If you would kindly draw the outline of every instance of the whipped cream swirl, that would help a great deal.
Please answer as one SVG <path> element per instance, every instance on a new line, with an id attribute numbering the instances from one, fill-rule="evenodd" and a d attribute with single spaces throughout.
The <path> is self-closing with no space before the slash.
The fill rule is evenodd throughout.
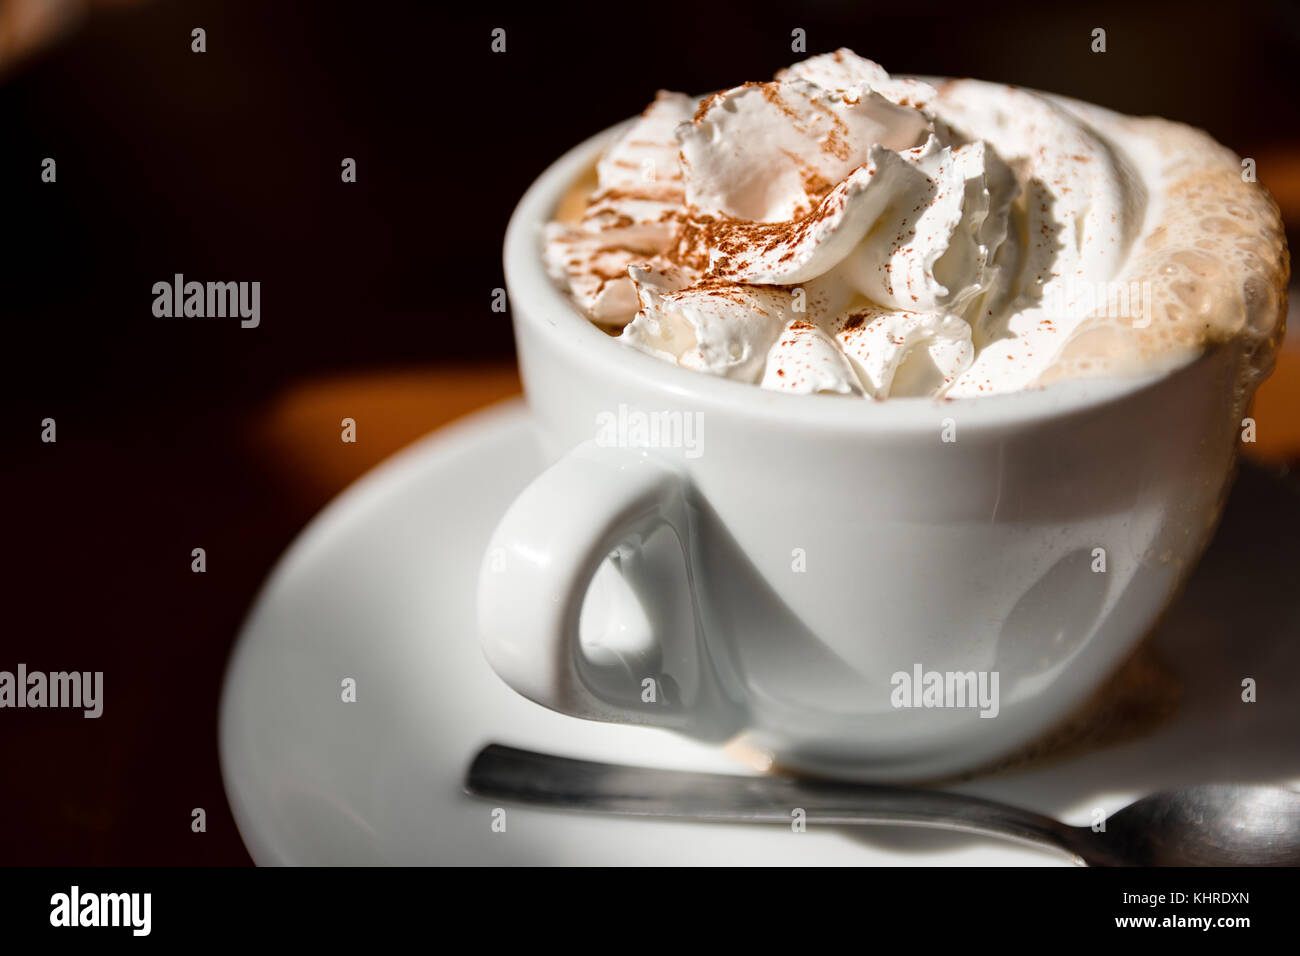
<path id="1" fill-rule="evenodd" d="M 1073 376 L 1123 370 L 1123 359 L 1190 353 L 1208 337 L 1174 302 L 1172 279 L 1153 292 L 1134 283 L 1129 315 L 1113 316 L 1115 280 L 1145 279 L 1126 268 L 1135 259 L 1158 271 L 1173 262 L 1151 238 L 1171 216 L 1167 197 L 1209 163 L 1220 172 L 1236 159 L 1200 132 L 1155 120 L 1137 120 L 1027 91 L 969 80 L 930 84 L 890 76 L 879 65 L 843 49 L 782 70 L 772 82 L 750 83 L 696 101 L 665 91 L 610 145 L 597 165 L 595 189 L 583 183 L 580 211 L 548 225 L 544 242 L 547 268 L 596 322 L 634 348 L 686 367 L 779 390 L 873 397 L 930 395 L 957 398 L 1021 390 L 1061 377 L 1064 352 Z M 1284 294 L 1286 265 L 1275 206 L 1258 190 L 1237 198 L 1248 207 L 1225 239 L 1276 297 Z M 1201 299 L 1241 292 L 1239 279 L 1220 269 L 1219 276 L 1193 275 Z M 1241 317 L 1202 324 L 1227 336 L 1242 327 Z M 1252 327 L 1272 337 L 1278 320 L 1267 309 Z M 1097 329 L 1128 335 L 1119 347 Z"/>

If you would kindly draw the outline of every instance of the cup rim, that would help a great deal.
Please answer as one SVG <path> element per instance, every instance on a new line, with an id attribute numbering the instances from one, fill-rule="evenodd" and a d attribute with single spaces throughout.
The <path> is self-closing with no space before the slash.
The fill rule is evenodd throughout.
<path id="1" fill-rule="evenodd" d="M 581 363 L 615 373 L 631 385 L 672 395 L 675 404 L 819 430 L 849 430 L 866 433 L 932 431 L 945 417 L 960 421 L 961 427 L 1000 428 L 1064 417 L 1124 399 L 1159 385 L 1173 373 L 1209 360 L 1215 350 L 1207 349 L 1191 359 L 1177 360 L 1144 374 L 1057 381 L 1046 386 L 994 395 L 958 398 L 898 397 L 876 400 L 825 394 L 797 394 L 777 391 L 677 366 L 623 345 L 596 326 L 546 272 L 542 254 L 542 232 L 567 188 L 592 166 L 605 145 L 635 120 L 630 118 L 584 140 L 551 164 L 529 187 L 511 215 L 504 242 L 504 271 L 513 320 L 548 340 L 551 347 L 579 356 Z"/>

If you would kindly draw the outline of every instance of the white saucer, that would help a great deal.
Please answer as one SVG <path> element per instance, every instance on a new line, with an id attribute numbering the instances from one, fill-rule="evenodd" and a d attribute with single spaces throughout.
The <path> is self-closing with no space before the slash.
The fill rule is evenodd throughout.
<path id="1" fill-rule="evenodd" d="M 258 864 L 806 864 L 1065 864 L 1065 860 L 1031 848 L 930 831 L 730 826 L 600 817 L 506 807 L 506 832 L 493 832 L 493 806 L 462 794 L 462 776 L 477 748 L 490 741 L 581 757 L 673 768 L 749 772 L 718 750 L 660 730 L 585 722 L 548 711 L 514 694 L 489 670 L 475 638 L 474 593 L 482 549 L 499 515 L 540 468 L 525 407 L 516 400 L 472 416 L 409 447 L 346 490 L 309 525 L 273 572 L 247 621 L 228 670 L 220 713 L 220 753 L 226 789 L 243 839 Z M 1183 679 L 1183 701 L 1174 719 L 1146 738 L 1033 771 L 984 777 L 956 788 L 1088 824 L 1094 806 L 1110 812 L 1148 791 L 1212 778 L 1277 782 L 1300 778 L 1300 652 L 1294 610 L 1268 604 L 1268 594 L 1292 595 L 1296 555 L 1220 553 L 1258 530 L 1295 541 L 1300 521 L 1299 500 L 1283 518 L 1234 508 L 1183 599 L 1170 613 L 1155 640 Z M 1241 678 L 1258 680 L 1260 703 L 1239 703 Z M 341 681 L 356 678 L 356 703 L 342 702 Z"/>

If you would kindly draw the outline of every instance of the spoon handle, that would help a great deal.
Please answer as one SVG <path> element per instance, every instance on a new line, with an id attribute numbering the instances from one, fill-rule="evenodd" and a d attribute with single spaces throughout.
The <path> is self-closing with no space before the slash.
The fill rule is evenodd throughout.
<path id="1" fill-rule="evenodd" d="M 490 744 L 475 757 L 467 776 L 466 791 L 474 795 L 566 810 L 718 822 L 791 823 L 802 809 L 807 823 L 829 825 L 890 825 L 931 827 L 1003 838 L 1067 853 L 1076 863 L 1084 862 L 1072 848 L 1073 828 L 1049 817 L 974 797 L 934 790 L 794 779 L 776 776 L 752 776 L 664 770 L 586 761 Z"/>

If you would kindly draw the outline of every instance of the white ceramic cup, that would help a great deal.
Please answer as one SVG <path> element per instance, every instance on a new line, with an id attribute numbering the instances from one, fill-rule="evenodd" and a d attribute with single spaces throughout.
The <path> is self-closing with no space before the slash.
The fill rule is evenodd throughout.
<path id="1" fill-rule="evenodd" d="M 592 325 L 544 273 L 540 232 L 567 188 L 593 163 L 612 130 L 562 156 L 527 192 L 512 218 L 505 242 L 505 269 L 522 377 L 549 467 L 518 497 L 496 528 L 483 563 L 478 598 L 481 643 L 492 668 L 517 692 L 549 708 L 586 719 L 661 726 L 713 741 L 740 735 L 788 768 L 824 775 L 883 780 L 933 778 L 985 764 L 1032 741 L 1078 706 L 1134 648 L 1185 579 L 1211 534 L 1231 479 L 1239 424 L 1232 384 L 1240 350 L 1223 346 L 1180 368 L 1137 380 L 1065 382 L 1039 391 L 947 402 L 915 397 L 876 402 L 835 396 L 782 394 L 684 369 L 628 349 Z M 586 625 L 604 613 L 604 649 L 578 628 L 593 575 L 615 579 L 607 558 L 613 553 L 633 602 L 586 611 Z M 997 706 L 962 706 L 956 690 L 997 674 Z M 899 678 L 953 674 L 949 696 L 926 700 Z M 617 642 L 639 626 L 652 640 Z"/>

